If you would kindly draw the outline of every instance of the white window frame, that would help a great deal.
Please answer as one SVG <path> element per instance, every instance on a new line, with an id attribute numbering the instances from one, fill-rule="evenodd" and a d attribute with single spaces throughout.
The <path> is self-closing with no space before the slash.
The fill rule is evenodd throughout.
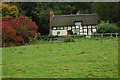
<path id="1" fill-rule="evenodd" d="M 76 26 L 81 26 L 81 23 L 83 22 L 78 21 L 76 22 L 75 23 Z"/>

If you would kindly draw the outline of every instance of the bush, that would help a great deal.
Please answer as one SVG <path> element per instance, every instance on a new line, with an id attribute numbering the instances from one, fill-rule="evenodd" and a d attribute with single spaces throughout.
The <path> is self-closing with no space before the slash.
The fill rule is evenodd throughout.
<path id="1" fill-rule="evenodd" d="M 10 16 L 14 17 L 14 18 L 18 17 L 18 8 L 15 6 L 9 6 L 8 4 L 0 3 L 0 7 L 2 8 L 2 15 L 3 17 Z"/>
<path id="2" fill-rule="evenodd" d="M 3 17 L 2 20 L 2 38 L 3 44 L 4 46 L 6 42 L 7 43 L 11 44 L 11 43 L 16 45 L 20 45 L 26 43 L 28 43 L 30 38 L 34 38 L 36 36 L 37 30 L 38 28 L 34 22 L 33 23 L 31 19 L 30 21 L 27 17 L 24 17 L 22 16 L 15 19 L 15 18 L 8 16 L 10 17 L 6 16 L 8 17 Z"/>
<path id="3" fill-rule="evenodd" d="M 75 41 L 71 35 L 67 35 L 64 39 L 64 42 L 74 42 Z"/>
<path id="4" fill-rule="evenodd" d="M 118 32 L 118 28 L 116 24 L 110 24 L 107 20 L 107 22 L 102 21 L 98 26 L 97 31 L 97 33 L 114 33 Z"/>

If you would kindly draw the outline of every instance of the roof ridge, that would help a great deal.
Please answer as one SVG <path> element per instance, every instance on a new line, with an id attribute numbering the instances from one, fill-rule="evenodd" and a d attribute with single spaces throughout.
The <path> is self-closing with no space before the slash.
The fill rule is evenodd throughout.
<path id="1" fill-rule="evenodd" d="M 87 15 L 97 15 L 95 14 L 70 14 L 68 15 L 53 15 L 56 16 L 76 16 Z"/>

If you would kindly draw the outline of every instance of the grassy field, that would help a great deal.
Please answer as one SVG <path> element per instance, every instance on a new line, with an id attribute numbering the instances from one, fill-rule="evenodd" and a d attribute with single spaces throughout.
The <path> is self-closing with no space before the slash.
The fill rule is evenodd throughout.
<path id="1" fill-rule="evenodd" d="M 98 39 L 76 39 L 77 42 L 65 43 L 57 43 L 41 44 L 27 45 L 23 46 L 11 47 L 3 48 L 3 54 L 2 52 L 3 58 L 3 71 L 2 73 L 4 78 L 118 78 L 118 41 L 115 37 L 114 39 L 103 39 L 102 42 Z"/>

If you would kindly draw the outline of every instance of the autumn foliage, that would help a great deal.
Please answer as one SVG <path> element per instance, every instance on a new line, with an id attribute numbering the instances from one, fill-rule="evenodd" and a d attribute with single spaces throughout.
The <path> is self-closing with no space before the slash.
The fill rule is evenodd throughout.
<path id="1" fill-rule="evenodd" d="M 26 17 L 20 16 L 22 17 L 15 18 L 8 16 L 7 17 L 3 17 L 2 20 L 2 39 L 3 45 L 8 46 L 12 44 L 16 45 L 20 45 L 26 43 L 28 43 L 30 38 L 34 38 L 36 36 L 37 30 L 38 28 L 34 22 Z"/>
<path id="2" fill-rule="evenodd" d="M 2 16 L 4 17 L 9 16 L 16 17 L 14 18 L 18 17 L 18 8 L 16 6 L 12 6 L 2 3 L 0 3 L 0 9 L 2 9 Z"/>

